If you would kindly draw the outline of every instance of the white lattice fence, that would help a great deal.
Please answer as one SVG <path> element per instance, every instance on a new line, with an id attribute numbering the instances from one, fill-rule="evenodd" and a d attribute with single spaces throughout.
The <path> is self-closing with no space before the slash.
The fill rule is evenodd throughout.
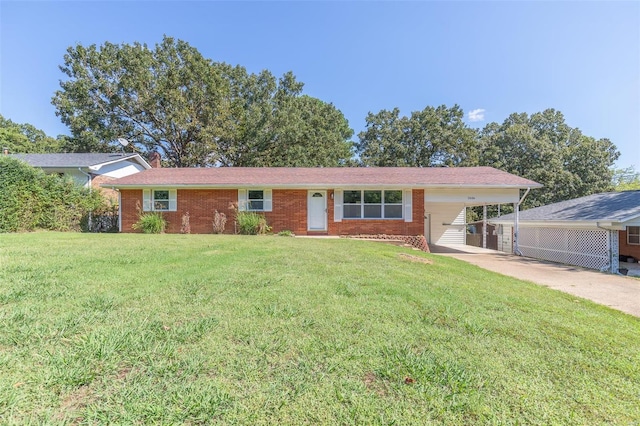
<path id="1" fill-rule="evenodd" d="M 555 228 L 528 228 L 520 227 L 519 248 L 524 256 L 561 263 L 579 266 L 592 269 L 603 270 L 610 268 L 610 248 L 608 232 L 600 229 L 596 230 Z"/>

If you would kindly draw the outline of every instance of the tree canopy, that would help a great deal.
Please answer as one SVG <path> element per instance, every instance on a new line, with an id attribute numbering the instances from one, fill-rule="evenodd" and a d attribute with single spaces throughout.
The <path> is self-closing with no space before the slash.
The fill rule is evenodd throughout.
<path id="1" fill-rule="evenodd" d="M 107 151 L 115 149 L 114 142 L 117 138 L 126 138 L 141 152 L 157 150 L 172 167 L 285 165 L 294 166 L 340 165 L 351 158 L 351 131 L 343 114 L 332 105 L 302 94 L 303 86 L 290 71 L 278 79 L 266 70 L 251 75 L 245 68 L 205 59 L 194 47 L 183 41 L 165 37 L 154 49 L 139 43 L 118 45 L 106 43 L 99 47 L 78 45 L 68 48 L 61 71 L 67 76 L 52 100 L 62 121 L 70 127 L 74 148 L 78 151 Z"/>
<path id="2" fill-rule="evenodd" d="M 365 130 L 359 134 L 357 149 L 362 164 L 366 166 L 409 166 L 416 167 L 473 165 L 477 160 L 476 141 L 476 132 L 463 122 L 463 111 L 457 104 L 450 108 L 444 105 L 435 108 L 430 106 L 421 111 L 412 112 L 410 117 L 400 117 L 400 109 L 382 110 L 376 114 L 368 113 Z"/>
<path id="3" fill-rule="evenodd" d="M 6 119 L 0 114 L 0 148 L 7 148 L 10 152 L 17 153 L 53 153 L 60 152 L 64 143 L 63 137 L 53 138 L 46 135 L 44 131 L 40 130 L 28 123 L 22 124 L 15 123 L 9 119 Z"/>
<path id="4" fill-rule="evenodd" d="M 539 206 L 610 190 L 613 171 L 612 166 L 620 155 L 614 144 L 607 139 L 597 139 L 585 135 L 577 128 L 572 128 L 566 124 L 562 113 L 553 109 L 548 109 L 530 116 L 525 113 L 510 115 L 502 124 L 490 123 L 480 132 L 479 143 L 480 150 L 479 165 L 491 166 L 544 184 L 544 188 L 533 191 L 524 202 L 526 208 Z"/>
<path id="5" fill-rule="evenodd" d="M 613 176 L 612 183 L 616 191 L 640 190 L 640 172 L 636 171 L 634 165 L 629 167 L 615 170 Z"/>

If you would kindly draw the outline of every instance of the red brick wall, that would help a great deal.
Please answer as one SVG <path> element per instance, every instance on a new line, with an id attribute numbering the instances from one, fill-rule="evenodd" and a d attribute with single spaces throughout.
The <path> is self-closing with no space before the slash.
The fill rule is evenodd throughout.
<path id="1" fill-rule="evenodd" d="M 225 213 L 228 219 L 225 233 L 234 233 L 233 213 L 229 208 L 230 203 L 237 202 L 238 190 L 211 190 L 179 189 L 177 195 L 177 212 L 162 212 L 168 223 L 167 233 L 180 233 L 183 215 L 189 211 L 191 233 L 213 233 L 212 225 L 214 210 Z M 331 198 L 332 190 L 327 190 L 327 201 L 328 235 L 376 234 L 405 235 L 422 235 L 424 231 L 424 190 L 413 190 L 413 222 L 408 223 L 403 220 L 359 220 L 347 219 L 337 223 L 333 221 L 333 202 Z M 284 230 L 289 230 L 299 235 L 307 235 L 307 190 L 283 190 L 273 189 L 272 194 L 273 211 L 264 213 L 274 233 Z M 135 232 L 132 228 L 138 217 L 136 205 L 142 206 L 142 190 L 121 190 L 122 218 L 122 232 Z"/>
<path id="2" fill-rule="evenodd" d="M 412 199 L 413 222 L 406 222 L 402 219 L 395 220 L 391 219 L 378 220 L 348 219 L 344 219 L 340 222 L 333 222 L 334 201 L 331 197 L 332 191 L 328 191 L 328 226 L 330 235 L 380 234 L 399 235 L 424 235 L 424 190 L 413 190 Z"/>
<path id="3" fill-rule="evenodd" d="M 120 190 L 120 207 L 121 215 L 120 219 L 122 232 L 134 232 L 132 225 L 137 221 L 138 215 L 136 208 L 136 202 L 141 210 L 142 206 L 142 190 L 124 190 Z"/>
<path id="4" fill-rule="evenodd" d="M 640 245 L 631 245 L 627 244 L 627 231 L 619 231 L 619 255 L 631 256 L 640 261 Z"/>
<path id="5" fill-rule="evenodd" d="M 307 190 L 272 190 L 272 212 L 265 212 L 268 225 L 272 227 L 272 232 L 276 233 L 285 230 L 289 230 L 296 234 L 301 235 L 307 234 Z"/>

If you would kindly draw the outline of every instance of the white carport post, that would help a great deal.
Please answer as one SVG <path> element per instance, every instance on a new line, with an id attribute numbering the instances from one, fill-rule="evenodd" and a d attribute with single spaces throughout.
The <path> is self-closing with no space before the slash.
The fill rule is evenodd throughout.
<path id="1" fill-rule="evenodd" d="M 521 255 L 518 245 L 519 223 L 519 203 L 514 203 L 514 223 L 513 246 L 513 253 L 517 255 Z"/>
<path id="2" fill-rule="evenodd" d="M 513 250 L 514 254 L 519 256 L 523 256 L 519 249 L 519 207 L 523 202 L 526 197 L 530 191 L 531 187 L 528 187 L 524 194 L 516 204 L 514 204 L 514 237 Z"/>
<path id="3" fill-rule="evenodd" d="M 487 207 L 485 203 L 483 206 L 483 223 L 482 244 L 482 248 L 486 249 L 487 231 Z"/>

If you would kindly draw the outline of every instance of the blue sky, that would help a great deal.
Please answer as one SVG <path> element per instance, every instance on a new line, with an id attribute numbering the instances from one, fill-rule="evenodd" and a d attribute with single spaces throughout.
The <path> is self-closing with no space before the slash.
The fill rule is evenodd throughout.
<path id="1" fill-rule="evenodd" d="M 304 93 L 332 103 L 344 113 L 356 134 L 364 129 L 366 113 L 398 107 L 404 115 L 430 106 L 458 104 L 465 110 L 467 123 L 477 128 L 493 121 L 501 122 L 512 112 L 536 113 L 550 107 L 562 111 L 568 124 L 595 138 L 609 137 L 622 153 L 617 167 L 640 166 L 640 2 L 580 2 L 576 1 L 554 2 L 347 2 L 83 1 L 0 1 L 0 114 L 19 123 L 30 123 L 53 136 L 67 132 L 49 101 L 64 75 L 58 70 L 68 45 L 145 42 L 151 46 L 161 41 L 164 34 L 186 41 L 212 60 L 245 66 L 252 73 L 266 68 L 278 76 L 290 70 L 305 84 Z"/>

